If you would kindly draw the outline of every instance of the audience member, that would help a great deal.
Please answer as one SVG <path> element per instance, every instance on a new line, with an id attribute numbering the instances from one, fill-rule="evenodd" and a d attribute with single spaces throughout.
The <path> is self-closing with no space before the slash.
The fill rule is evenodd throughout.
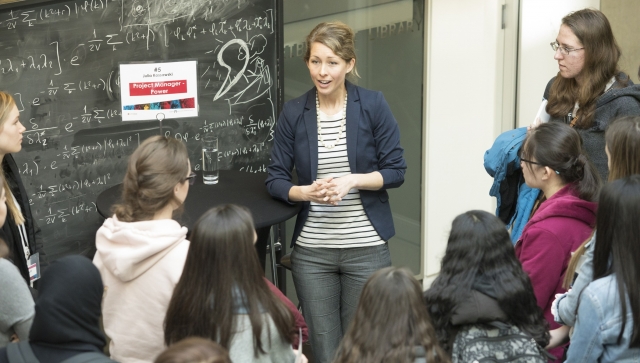
<path id="1" fill-rule="evenodd" d="M 122 204 L 116 205 L 114 217 L 106 219 L 96 236 L 96 253 L 94 261 L 102 276 L 105 286 L 105 295 L 103 307 L 103 322 L 105 331 L 110 339 L 110 354 L 113 359 L 125 362 L 152 362 L 163 349 L 163 320 L 175 286 L 181 276 L 189 245 L 186 239 L 187 229 L 171 218 L 175 210 L 181 208 L 189 189 L 189 182 L 196 175 L 191 173 L 186 147 L 181 141 L 161 136 L 154 136 L 145 140 L 130 157 L 126 174 L 123 183 Z M 208 280 L 208 276 L 202 275 L 199 279 Z"/>
<path id="2" fill-rule="evenodd" d="M 0 236 L 6 243 L 9 249 L 8 259 L 15 264 L 24 280 L 29 283 L 30 279 L 28 266 L 34 263 L 40 266 L 41 271 L 47 264 L 47 260 L 43 250 L 40 235 L 40 230 L 32 216 L 28 196 L 21 179 L 19 169 L 11 154 L 19 152 L 22 147 L 22 133 L 26 130 L 19 120 L 20 115 L 14 100 L 10 94 L 0 91 L 0 159 L 2 163 L 1 171 L 4 177 L 4 181 L 1 187 L 5 190 L 6 202 L 8 210 L 6 221 L 0 232 Z"/>
<path id="3" fill-rule="evenodd" d="M 559 71 L 556 77 L 552 78 L 546 86 L 540 111 L 533 125 L 547 121 L 565 122 L 574 126 L 582 138 L 587 156 L 594 164 L 603 180 L 607 180 L 607 159 L 605 153 L 604 131 L 614 117 L 640 115 L 640 86 L 634 86 L 627 75 L 621 72 L 618 67 L 621 52 L 605 15 L 597 9 L 583 9 L 564 16 L 556 41 L 550 44 L 555 52 L 554 59 L 558 61 Z"/>
<path id="4" fill-rule="evenodd" d="M 165 326 L 165 343 L 169 346 L 187 337 L 196 336 L 212 339 L 228 350 L 233 362 L 272 362 L 277 363 L 294 362 L 295 356 L 291 345 L 295 332 L 293 316 L 285 304 L 272 293 L 263 278 L 263 272 L 254 245 L 256 236 L 251 216 L 245 208 L 233 205 L 223 205 L 209 210 L 196 222 L 191 235 L 191 242 L 182 276 L 176 287 L 166 315 Z"/>
<path id="5" fill-rule="evenodd" d="M 640 175 L 633 175 L 608 183 L 601 191 L 597 221 L 597 231 L 593 263 L 593 281 L 584 290 L 580 296 L 575 328 L 568 351 L 567 362 L 637 362 L 640 352 L 640 291 L 638 284 L 640 277 L 640 222 Z"/>
<path id="6" fill-rule="evenodd" d="M 542 312 L 538 306 L 530 280 L 517 259 L 505 225 L 495 216 L 483 211 L 469 211 L 458 216 L 454 219 L 440 273 L 431 286 L 425 293 L 427 308 L 435 328 L 436 334 L 441 345 L 452 357 L 453 362 L 469 362 L 475 359 L 487 358 L 502 359 L 523 354 L 525 349 L 540 361 L 544 353 L 542 348 L 548 344 L 549 334 Z M 465 360 L 469 343 L 466 338 L 473 329 L 480 339 L 475 341 L 485 344 L 483 348 L 490 347 L 488 336 L 501 337 L 505 331 L 513 335 L 508 338 L 499 338 L 494 343 L 510 347 L 509 351 L 483 352 L 492 356 L 477 356 L 470 360 Z M 514 349 L 512 344 L 519 347 Z"/>
<path id="7" fill-rule="evenodd" d="M 364 286 L 354 318 L 338 349 L 334 363 L 381 363 L 385 362 L 412 363 L 421 355 L 430 363 L 437 362 L 448 362 L 448 357 L 440 347 L 424 304 L 421 286 L 408 269 L 388 267 L 374 273 Z"/>
<path id="8" fill-rule="evenodd" d="M 594 201 L 600 185 L 598 173 L 583 151 L 580 137 L 576 131 L 566 124 L 552 122 L 541 125 L 530 131 L 521 150 L 521 165 L 525 181 L 529 187 L 541 189 L 541 202 L 524 228 L 520 239 L 515 246 L 516 255 L 530 278 L 538 305 L 543 311 L 552 330 L 560 326 L 553 319 L 550 308 L 556 294 L 565 292 L 562 283 L 572 253 L 591 235 L 595 222 L 596 205 Z M 556 348 L 549 351 L 559 359 L 563 354 L 562 348 Z"/>
<path id="9" fill-rule="evenodd" d="M 217 343 L 211 340 L 199 337 L 188 337 L 172 345 L 157 357 L 154 363 L 231 363 L 228 351 Z"/>
<path id="10" fill-rule="evenodd" d="M 28 287 L 25 283 L 19 271 L 15 265 L 4 258 L 8 253 L 8 248 L 3 240 L 0 238 L 0 348 L 6 346 L 10 341 L 27 340 L 27 339 L 34 315 L 34 302 Z M 5 189 L 0 187 L 0 228 L 5 222 L 7 211 Z M 4 185 L 4 179 L 0 173 L 0 185 Z"/>
<path id="11" fill-rule="evenodd" d="M 567 293 L 558 295 L 552 305 L 552 311 L 555 321 L 566 326 L 557 329 L 551 332 L 552 339 L 549 348 L 565 343 L 568 339 L 568 327 L 575 325 L 579 297 L 586 286 L 592 281 L 593 271 L 593 258 L 596 234 L 595 234 L 576 250 L 571 259 L 564 281 L 565 287 L 572 287 Z M 613 121 L 607 130 L 605 136 L 606 144 L 605 149 L 608 157 L 609 179 L 611 181 L 635 174 L 640 174 L 640 116 L 634 117 L 624 117 Z"/>
<path id="12" fill-rule="evenodd" d="M 90 260 L 83 256 L 75 255 L 61 258 L 53 262 L 42 279 L 35 307 L 35 316 L 28 340 L 9 344 L 6 348 L 0 349 L 0 363 L 14 362 L 19 357 L 30 363 L 59 363 L 71 358 L 77 363 L 92 362 L 99 363 L 112 361 L 105 356 L 102 351 L 105 345 L 105 339 L 100 327 L 101 303 L 104 290 L 100 274 Z"/>

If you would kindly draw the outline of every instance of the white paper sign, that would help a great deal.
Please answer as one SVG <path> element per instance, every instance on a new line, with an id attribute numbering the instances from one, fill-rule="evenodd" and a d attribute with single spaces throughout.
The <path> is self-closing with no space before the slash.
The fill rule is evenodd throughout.
<path id="1" fill-rule="evenodd" d="M 133 121 L 182 118 L 198 116 L 197 73 L 197 60 L 188 60 L 190 61 L 136 63 L 120 64 L 120 76 L 122 117 L 122 121 Z M 160 118 L 158 114 L 162 114 L 165 116 Z"/>

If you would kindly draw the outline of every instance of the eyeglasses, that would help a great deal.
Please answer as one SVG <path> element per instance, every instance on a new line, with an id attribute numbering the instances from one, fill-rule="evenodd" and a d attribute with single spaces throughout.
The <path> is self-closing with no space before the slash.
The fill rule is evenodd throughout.
<path id="1" fill-rule="evenodd" d="M 522 158 L 522 148 L 518 150 L 518 157 L 522 163 L 523 162 L 528 163 L 536 165 L 544 166 L 543 164 L 533 161 Z"/>
<path id="2" fill-rule="evenodd" d="M 194 185 L 195 181 L 196 173 L 192 171 L 189 175 L 189 176 L 185 178 L 183 182 L 188 180 L 189 181 L 189 185 Z"/>
<path id="3" fill-rule="evenodd" d="M 558 42 L 556 40 L 555 42 L 551 42 L 550 45 L 554 52 L 558 50 L 560 50 L 561 54 L 566 55 L 568 55 L 573 51 L 583 50 L 585 48 L 569 48 L 560 46 Z"/>

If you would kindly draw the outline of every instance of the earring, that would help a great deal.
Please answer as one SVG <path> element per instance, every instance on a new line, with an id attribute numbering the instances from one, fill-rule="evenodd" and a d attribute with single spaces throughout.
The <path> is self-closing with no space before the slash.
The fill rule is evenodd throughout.
<path id="1" fill-rule="evenodd" d="M 556 170 L 555 172 L 558 176 L 560 173 L 560 172 Z"/>

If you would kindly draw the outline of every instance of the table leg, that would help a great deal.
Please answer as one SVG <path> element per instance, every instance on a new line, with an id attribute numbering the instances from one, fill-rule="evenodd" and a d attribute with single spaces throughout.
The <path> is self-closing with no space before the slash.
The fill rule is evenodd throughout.
<path id="1" fill-rule="evenodd" d="M 264 227 L 256 229 L 257 241 L 255 245 L 258 255 L 262 268 L 263 272 L 265 271 L 266 261 L 267 248 L 269 241 L 270 227 Z"/>

